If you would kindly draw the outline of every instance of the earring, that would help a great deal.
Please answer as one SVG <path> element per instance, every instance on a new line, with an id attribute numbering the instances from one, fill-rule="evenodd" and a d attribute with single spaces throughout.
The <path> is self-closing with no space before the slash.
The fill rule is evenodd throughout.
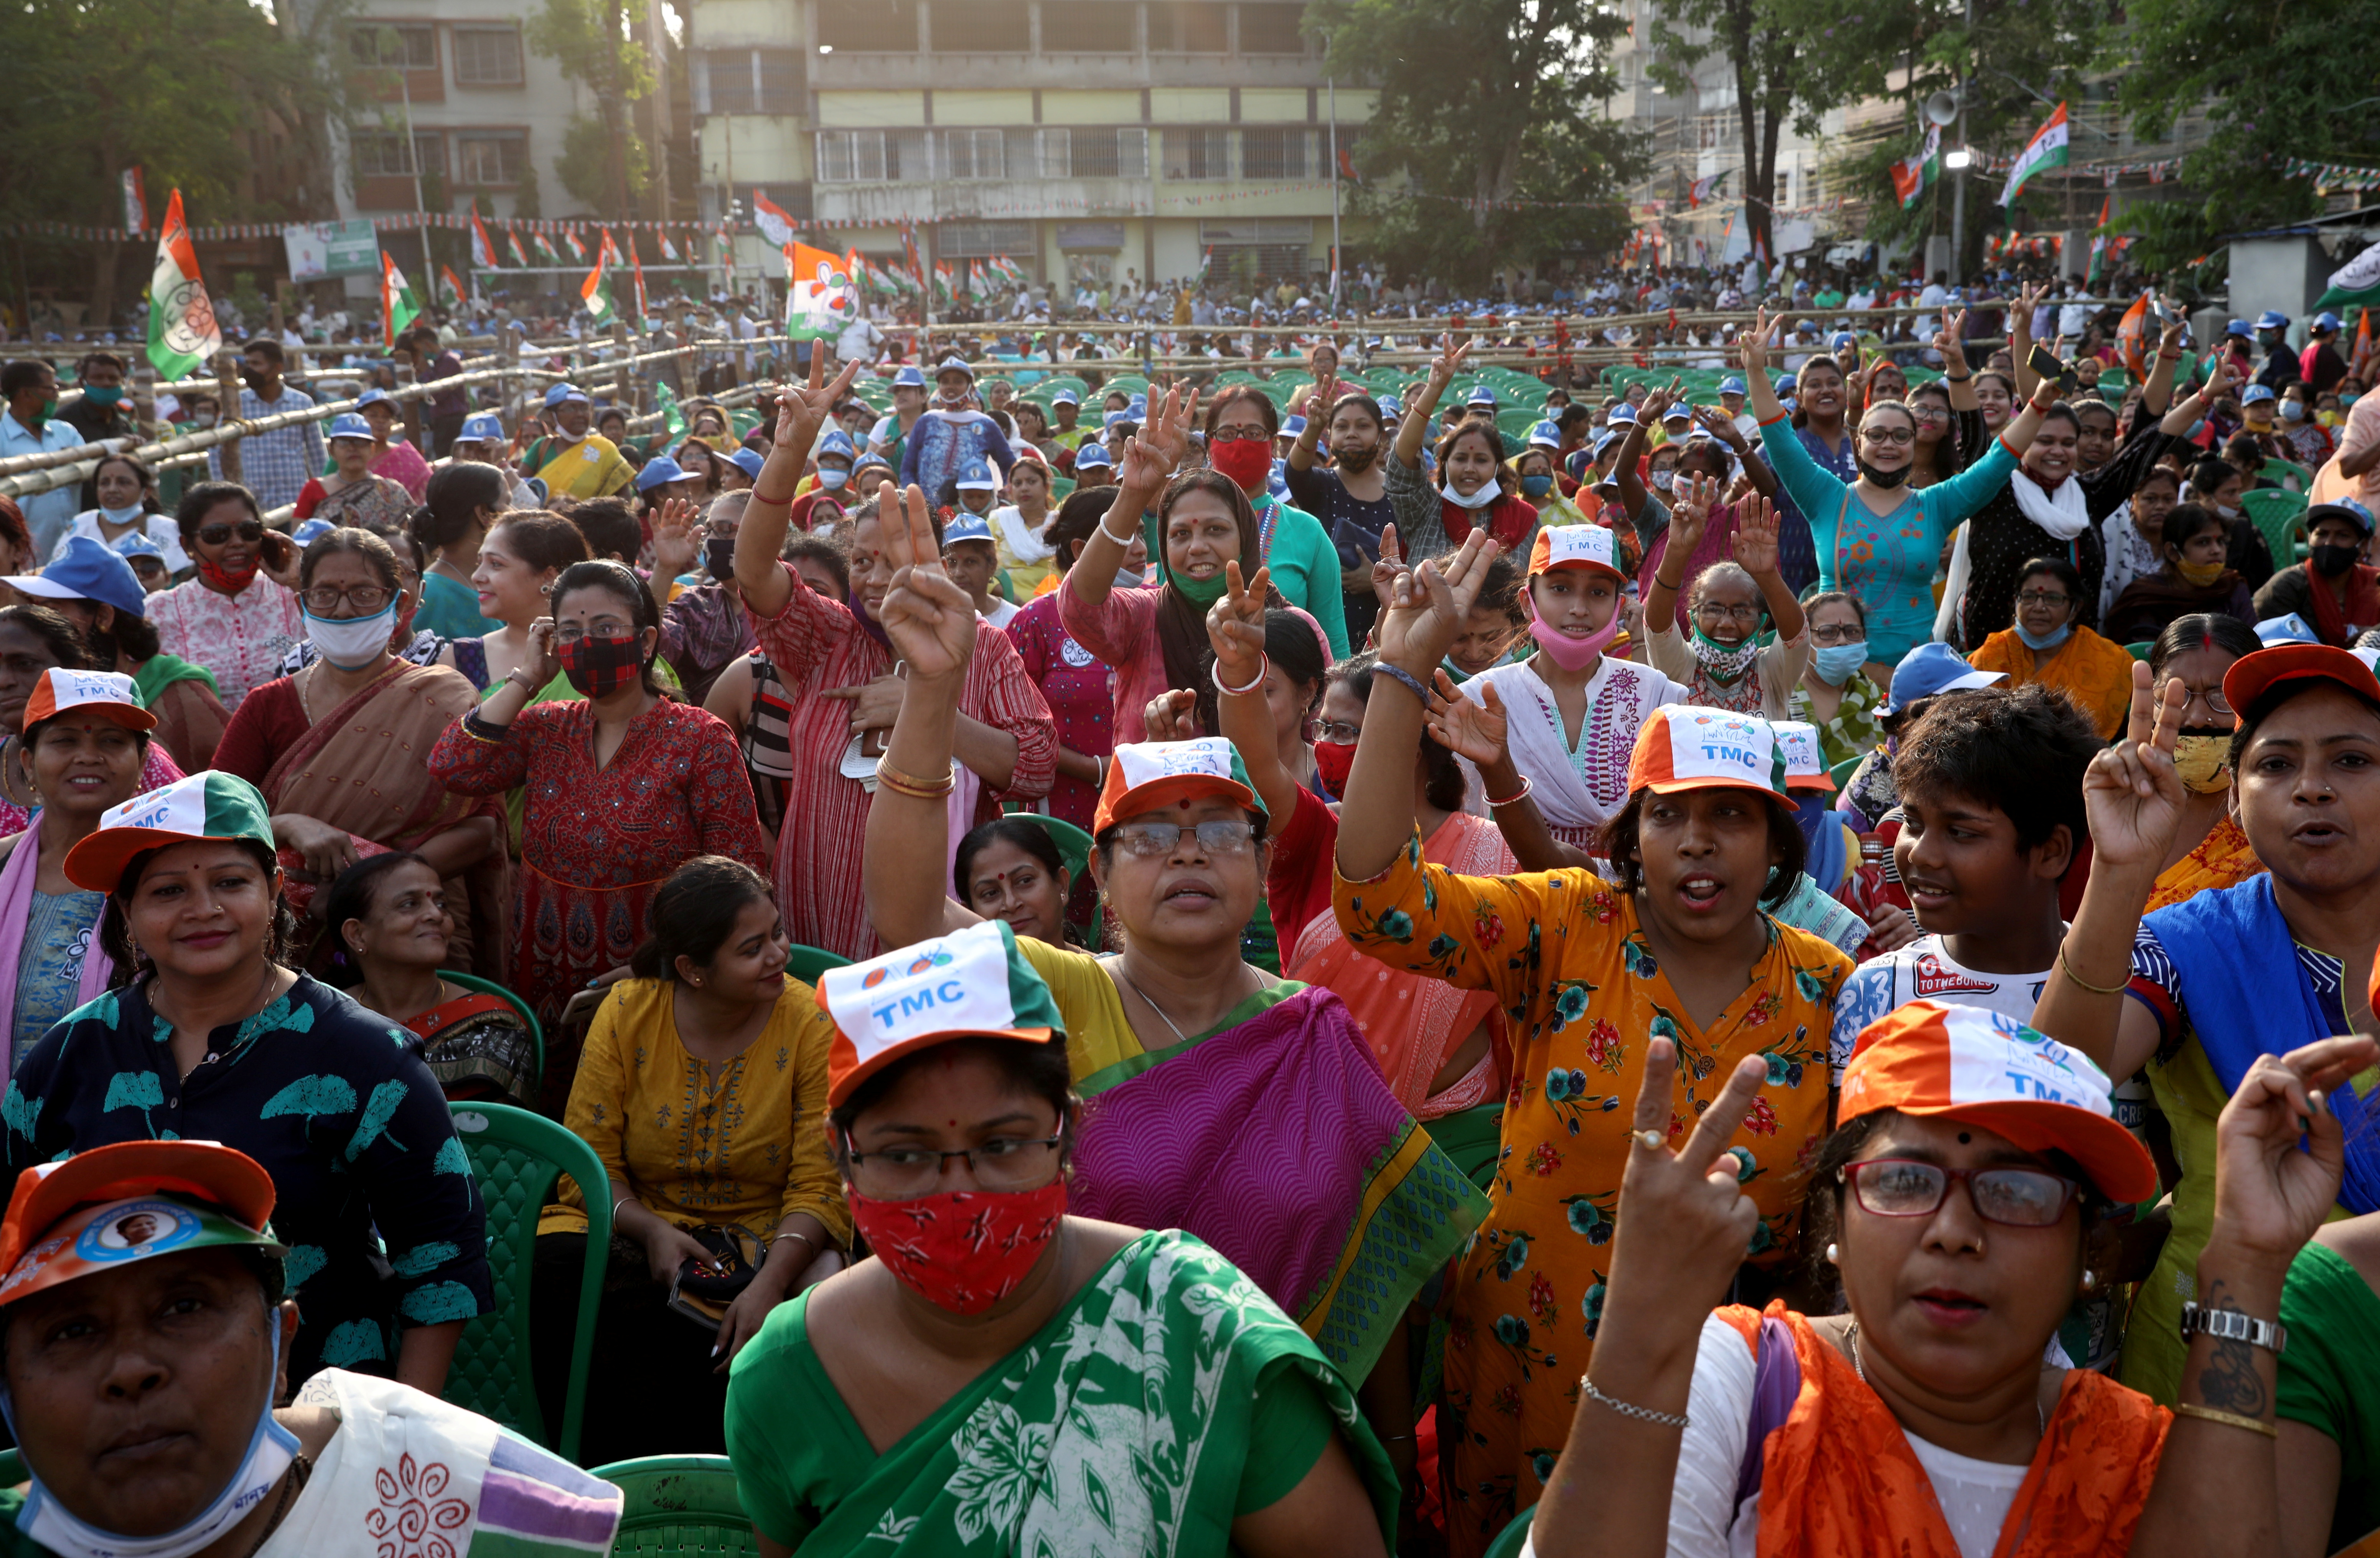
<path id="1" fill-rule="evenodd" d="M 1826 1248 L 1824 1253 L 1825 1260 L 1830 1264 L 1839 1264 L 1839 1245 L 1830 1242 Z"/>
<path id="2" fill-rule="evenodd" d="M 2097 1284 L 2096 1273 L 2087 1268 L 2082 1275 L 2080 1286 L 2082 1292 L 2087 1294 L 2095 1290 Z"/>

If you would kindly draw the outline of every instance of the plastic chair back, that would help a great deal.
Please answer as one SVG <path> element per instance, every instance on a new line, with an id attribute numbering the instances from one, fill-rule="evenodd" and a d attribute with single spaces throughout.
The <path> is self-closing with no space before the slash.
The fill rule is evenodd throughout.
<path id="1" fill-rule="evenodd" d="M 611 1244 L 612 1220 L 607 1174 L 593 1149 L 569 1129 L 528 1111 L 502 1104 L 469 1102 L 452 1106 L 455 1126 L 484 1201 L 495 1309 L 468 1322 L 455 1352 L 443 1396 L 575 1462 L 577 1455 L 603 1271 Z M 580 1189 L 589 1228 L 560 1431 L 545 1421 L 536 1391 L 531 1357 L 530 1286 L 538 1216 L 565 1175 Z"/>
<path id="2" fill-rule="evenodd" d="M 785 971 L 789 977 L 815 986 L 822 973 L 832 968 L 847 966 L 852 960 L 820 948 L 796 943 L 790 950 Z"/>
<path id="3" fill-rule="evenodd" d="M 1486 1558 L 1516 1558 L 1522 1552 L 1533 1522 L 1535 1505 L 1522 1511 L 1498 1536 L 1487 1551 Z"/>
<path id="4" fill-rule="evenodd" d="M 2129 643 L 2124 646 L 2133 660 L 2146 663 L 2151 658 L 2155 646 L 2154 639 Z"/>
<path id="5" fill-rule="evenodd" d="M 2304 494 L 2282 489 L 2258 489 L 2241 494 L 2241 508 L 2265 540 L 2277 570 L 2289 567 L 2299 559 L 2297 542 L 2306 530 L 2303 516 L 2309 502 Z"/>
<path id="6" fill-rule="evenodd" d="M 1864 754 L 1848 758 L 1831 766 L 1829 770 L 1829 776 L 1839 791 L 1849 783 L 1864 760 Z"/>
<path id="7" fill-rule="evenodd" d="M 2302 493 L 2310 492 L 2313 473 L 2301 464 L 2280 457 L 2268 457 L 2258 474 L 2263 478 L 2279 482 L 2283 490 Z"/>
<path id="8" fill-rule="evenodd" d="M 625 1508 L 611 1551 L 614 1558 L 758 1558 L 759 1549 L 748 1517 L 742 1509 L 732 1463 L 722 1455 L 652 1456 L 618 1462 L 592 1469 L 591 1474 L 623 1489 Z"/>
<path id="9" fill-rule="evenodd" d="M 494 995 L 503 999 L 513 1007 L 532 1038 L 536 1061 L 536 1085 L 531 1091 L 532 1098 L 541 1089 L 545 1051 L 545 1040 L 541 1026 L 533 1009 L 516 993 L 490 980 L 468 974 L 441 969 L 439 978 L 476 992 Z"/>

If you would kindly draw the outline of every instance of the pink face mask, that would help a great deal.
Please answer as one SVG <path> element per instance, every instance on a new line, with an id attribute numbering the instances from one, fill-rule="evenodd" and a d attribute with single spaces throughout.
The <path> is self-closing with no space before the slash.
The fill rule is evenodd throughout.
<path id="1" fill-rule="evenodd" d="M 1531 635 L 1540 648 L 1564 671 L 1576 672 L 1588 666 L 1616 639 L 1622 627 L 1623 614 L 1616 602 L 1613 615 L 1604 627 L 1585 638 L 1572 637 L 1551 627 L 1541 619 L 1533 618 L 1529 626 Z"/>

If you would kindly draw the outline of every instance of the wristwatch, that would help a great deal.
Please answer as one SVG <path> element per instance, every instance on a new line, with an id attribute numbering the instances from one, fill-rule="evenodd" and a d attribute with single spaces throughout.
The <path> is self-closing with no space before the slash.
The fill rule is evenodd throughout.
<path id="1" fill-rule="evenodd" d="M 2192 1336 L 2201 1333 L 2224 1340 L 2242 1342 L 2269 1350 L 2277 1357 L 2285 1351 L 2286 1329 L 2279 1322 L 2253 1317 L 2234 1309 L 2205 1309 L 2194 1302 L 2184 1304 L 2178 1330 L 2185 1346 Z"/>

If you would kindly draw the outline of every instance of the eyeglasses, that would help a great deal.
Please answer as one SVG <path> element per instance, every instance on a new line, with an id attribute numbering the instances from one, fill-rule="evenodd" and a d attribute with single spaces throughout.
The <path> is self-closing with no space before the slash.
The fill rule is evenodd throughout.
<path id="1" fill-rule="evenodd" d="M 396 592 L 380 585 L 362 585 L 355 587 L 316 586 L 301 591 L 300 598 L 308 612 L 318 617 L 327 617 L 344 605 L 352 606 L 357 615 L 369 615 L 379 611 Z"/>
<path id="2" fill-rule="evenodd" d="M 198 541 L 205 545 L 215 546 L 225 544 L 237 534 L 239 540 L 253 542 L 261 541 L 264 533 L 264 527 L 259 520 L 249 519 L 232 524 L 212 524 L 200 527 L 196 533 Z"/>
<path id="3" fill-rule="evenodd" d="M 1318 732 L 1325 740 L 1341 744 L 1354 744 L 1360 737 L 1361 724 L 1346 722 L 1320 722 L 1318 725 Z"/>
<path id="4" fill-rule="evenodd" d="M 896 1147 L 864 1154 L 851 1149 L 845 1138 L 846 1158 L 855 1186 L 864 1194 L 882 1199 L 905 1199 L 933 1193 L 942 1177 L 943 1166 L 951 1158 L 964 1160 L 976 1182 L 987 1190 L 1005 1191 L 1036 1188 L 1050 1182 L 1064 1138 L 1063 1133 L 1039 1138 L 993 1138 L 972 1149 L 948 1151 L 926 1148 Z"/>
<path id="5" fill-rule="evenodd" d="M 1911 1217 L 1930 1215 L 1941 1207 L 1952 1181 L 1965 1180 L 1975 1212 L 1986 1221 L 2009 1226 L 2037 1227 L 2054 1225 L 2081 1188 L 2074 1181 L 2045 1171 L 2018 1168 L 1949 1170 L 1935 1164 L 1912 1160 L 1880 1159 L 1852 1163 L 1841 1171 L 1863 1210 L 1878 1216 Z"/>
<path id="6" fill-rule="evenodd" d="M 1915 430 L 1900 428 L 1862 429 L 1862 436 L 1871 442 L 1890 444 L 1906 445 L 1913 443 Z"/>
<path id="7" fill-rule="evenodd" d="M 2217 687 L 2201 689 L 2186 688 L 2188 694 L 2184 708 L 2191 702 L 2201 703 L 2213 713 L 2228 717 L 2236 712 Z M 2166 688 L 2162 684 L 2156 690 L 2156 700 L 2162 703 Z"/>
<path id="8" fill-rule="evenodd" d="M 1707 601 L 1697 606 L 1695 614 L 1698 620 L 1717 620 L 1745 624 L 1757 624 L 1763 613 L 1760 607 L 1742 604 L 1729 606 Z"/>
<path id="9" fill-rule="evenodd" d="M 2021 606 L 2044 606 L 2053 608 L 2062 608 L 2070 603 L 2072 598 L 2065 593 L 2033 590 L 2021 592 L 2016 599 Z"/>
<path id="10" fill-rule="evenodd" d="M 557 625 L 553 634 L 553 641 L 560 646 L 572 645 L 589 638 L 599 639 L 610 642 L 624 642 L 635 636 L 631 628 L 615 625 L 599 624 L 592 631 L 576 624 Z"/>
<path id="11" fill-rule="evenodd" d="M 1208 436 L 1211 444 L 1225 444 L 1236 442 L 1270 442 L 1274 435 L 1258 427 L 1220 427 Z"/>
<path id="12" fill-rule="evenodd" d="M 1809 633 L 1814 645 L 1833 647 L 1864 641 L 1864 629 L 1857 625 L 1810 627 Z"/>
<path id="13" fill-rule="evenodd" d="M 1136 858 L 1150 859 L 1166 857 L 1176 850 L 1185 834 L 1195 834 L 1198 852 L 1210 857 L 1238 857 L 1251 849 L 1256 830 L 1252 822 L 1236 820 L 1217 820 L 1193 824 L 1164 822 L 1133 822 L 1116 829 L 1116 842 L 1124 853 Z"/>

